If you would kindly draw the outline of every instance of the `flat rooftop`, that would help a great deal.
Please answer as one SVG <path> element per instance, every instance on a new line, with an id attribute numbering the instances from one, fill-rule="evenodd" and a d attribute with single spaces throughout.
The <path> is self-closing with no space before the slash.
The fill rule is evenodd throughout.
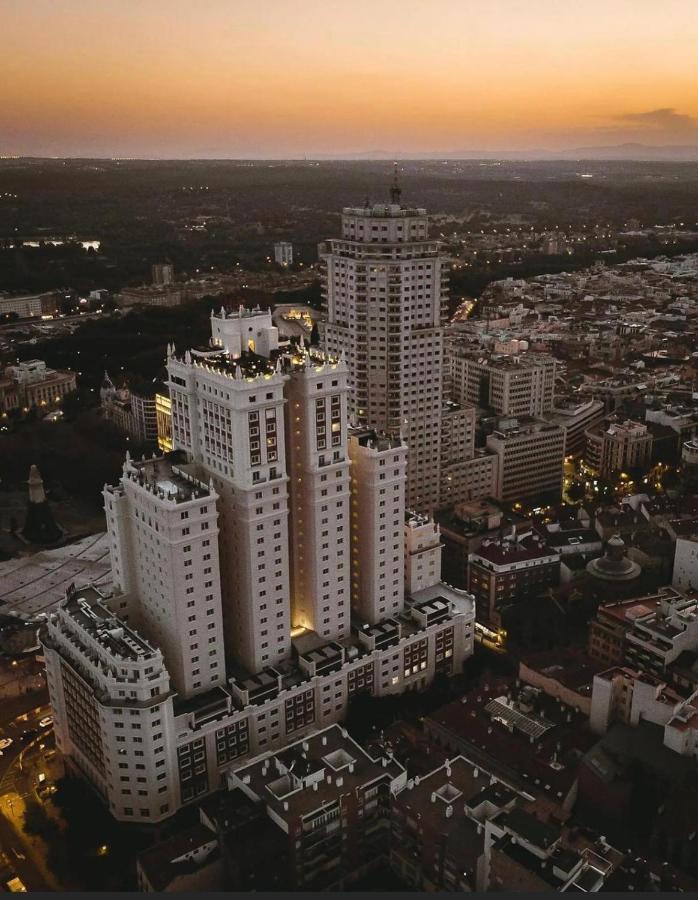
<path id="1" fill-rule="evenodd" d="M 103 596 L 94 586 L 71 591 L 60 606 L 74 621 L 74 622 L 114 655 L 134 661 L 158 656 L 158 652 L 147 641 L 117 618 L 105 604 Z"/>
<path id="2" fill-rule="evenodd" d="M 503 539 L 485 538 L 478 549 L 473 554 L 495 565 L 504 565 L 524 561 L 528 561 L 557 555 L 555 550 L 551 548 L 543 537 L 535 533 L 523 537 L 511 539 Z"/>
<path id="3" fill-rule="evenodd" d="M 288 822 L 303 817 L 337 801 L 340 794 L 347 794 L 373 783 L 388 782 L 405 777 L 405 770 L 398 762 L 389 759 L 384 766 L 382 761 L 371 757 L 338 726 L 334 725 L 294 743 L 275 753 L 269 753 L 258 757 L 250 763 L 234 770 L 234 777 L 244 783 L 247 791 L 252 792 L 281 818 Z"/>
<path id="4" fill-rule="evenodd" d="M 161 498 L 176 503 L 181 503 L 204 498 L 210 496 L 210 490 L 207 484 L 187 473 L 184 467 L 180 467 L 175 463 L 184 459 L 176 452 L 168 457 L 162 457 L 141 461 L 132 461 L 127 472 L 128 477 L 145 487 Z"/>
<path id="5" fill-rule="evenodd" d="M 193 364 L 224 374 L 234 376 L 238 374 L 244 378 L 252 378 L 264 375 L 273 375 L 275 371 L 275 363 L 273 358 L 266 357 L 247 351 L 236 357 L 224 350 L 213 349 L 209 347 L 202 347 L 190 350 L 190 357 Z M 180 358 L 178 362 L 184 362 Z"/>

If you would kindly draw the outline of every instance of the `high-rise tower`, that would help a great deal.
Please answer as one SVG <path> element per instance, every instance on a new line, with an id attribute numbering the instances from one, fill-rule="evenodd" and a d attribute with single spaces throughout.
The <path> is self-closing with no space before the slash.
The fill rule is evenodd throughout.
<path id="1" fill-rule="evenodd" d="M 390 190 L 390 203 L 343 209 L 341 237 L 320 245 L 320 257 L 323 264 L 326 319 L 323 329 L 324 349 L 334 357 L 343 353 L 349 368 L 350 410 L 355 423 L 398 437 L 403 434 L 408 446 L 407 505 L 411 508 L 428 512 L 439 505 L 441 490 L 440 432 L 443 407 L 443 326 L 447 309 L 448 266 L 440 242 L 429 238 L 426 209 L 405 207 L 400 204 L 401 192 L 396 176 Z"/>

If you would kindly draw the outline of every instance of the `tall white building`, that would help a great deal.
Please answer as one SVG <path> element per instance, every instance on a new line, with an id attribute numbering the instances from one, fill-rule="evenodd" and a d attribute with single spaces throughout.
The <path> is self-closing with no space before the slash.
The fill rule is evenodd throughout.
<path id="1" fill-rule="evenodd" d="M 114 615 L 97 590 L 88 588 L 78 591 L 72 590 L 48 621 L 43 641 L 48 686 L 54 717 L 54 729 L 57 746 L 68 762 L 93 784 L 116 818 L 157 821 L 172 814 L 180 803 L 177 786 L 177 765 L 172 732 L 172 692 L 162 653 Z"/>
<path id="2" fill-rule="evenodd" d="M 105 488 L 104 499 L 107 527 L 111 537 L 111 555 L 114 584 L 119 598 L 119 612 L 139 627 L 152 643 L 164 652 L 171 681 L 182 696 L 189 696 L 225 682 L 225 662 L 223 652 L 223 630 L 218 548 L 217 495 L 210 487 L 163 458 L 135 463 L 127 457 L 120 484 Z"/>
<path id="3" fill-rule="evenodd" d="M 403 435 L 408 445 L 408 476 L 407 497 L 410 508 L 428 512 L 440 505 L 441 481 L 440 435 L 443 410 L 443 326 L 447 310 L 448 288 L 448 264 L 439 241 L 429 238 L 427 210 L 400 206 L 400 190 L 395 183 L 391 191 L 391 203 L 343 209 L 341 238 L 328 240 L 319 250 L 323 270 L 326 319 L 323 329 L 324 348 L 332 356 L 343 354 L 349 367 L 350 411 L 356 425 L 367 426 L 395 437 Z"/>
<path id="4" fill-rule="evenodd" d="M 293 246 L 291 242 L 285 241 L 281 241 L 274 244 L 274 254 L 275 262 L 279 265 L 287 267 L 293 263 Z"/>
<path id="5" fill-rule="evenodd" d="M 403 526 L 405 506 L 406 448 L 401 439 L 382 436 L 370 429 L 355 431 L 350 438 L 349 451 L 352 463 L 352 604 L 356 612 L 364 621 L 374 624 L 401 611 L 404 606 L 404 543 Z"/>
<path id="6" fill-rule="evenodd" d="M 255 311 L 213 315 L 211 345 L 181 354 L 167 349 L 174 451 L 160 458 L 126 462 L 120 482 L 104 491 L 114 574 L 114 594 L 107 598 L 94 588 L 72 590 L 49 619 L 45 641 L 49 688 L 59 745 L 70 768 L 92 781 L 117 819 L 157 822 L 220 787 L 234 762 L 284 745 L 343 718 L 352 697 L 362 690 L 378 696 L 426 686 L 438 672 L 456 674 L 473 649 L 474 605 L 472 596 L 440 583 L 431 564 L 405 588 L 404 531 L 406 450 L 401 439 L 366 430 L 350 431 L 347 410 L 348 367 L 338 359 L 290 345 L 281 348 L 268 312 Z"/>
<path id="7" fill-rule="evenodd" d="M 430 518 L 413 513 L 406 516 L 404 525 L 405 541 L 405 589 L 409 596 L 439 583 L 441 579 L 441 556 L 443 548 L 439 526 Z"/>
<path id="8" fill-rule="evenodd" d="M 253 673 L 290 657 L 288 498 L 284 433 L 284 385 L 286 378 L 268 355 L 276 346 L 276 332 L 269 312 L 239 312 L 228 318 L 224 310 L 212 319 L 213 347 L 188 351 L 181 357 L 171 354 L 168 363 L 174 446 L 185 450 L 191 463 L 199 466 L 220 497 L 221 577 L 227 653 Z"/>
<path id="9" fill-rule="evenodd" d="M 350 466 L 347 444 L 347 370 L 344 364 L 317 365 L 308 357 L 293 367 L 287 384 L 286 433 L 289 470 L 291 529 L 291 593 L 293 626 L 313 630 L 323 638 L 340 639 L 348 636 L 350 625 L 351 588 L 350 505 Z"/>

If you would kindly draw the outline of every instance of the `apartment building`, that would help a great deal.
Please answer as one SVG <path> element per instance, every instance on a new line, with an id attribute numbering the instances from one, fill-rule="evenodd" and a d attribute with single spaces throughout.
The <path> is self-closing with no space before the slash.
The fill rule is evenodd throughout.
<path id="1" fill-rule="evenodd" d="M 650 465 L 652 456 L 653 437 L 645 424 L 626 420 L 625 422 L 613 421 L 607 422 L 586 431 L 586 462 L 603 477 L 609 477 L 615 472 L 621 472 L 630 468 L 646 468 Z"/>
<path id="2" fill-rule="evenodd" d="M 350 625 L 351 587 L 350 504 L 351 498 L 347 424 L 347 371 L 344 365 L 317 365 L 309 355 L 296 371 L 291 371 L 286 387 L 286 433 L 289 474 L 289 505 L 291 521 L 291 582 L 292 626 L 311 629 L 324 638 L 335 640 L 347 637 Z"/>
<path id="3" fill-rule="evenodd" d="M 291 744 L 281 751 L 262 755 L 230 771 L 227 781 L 230 790 L 240 790 L 254 802 L 265 806 L 267 814 L 281 831 L 288 845 L 289 881 L 296 888 L 310 890 L 337 889 L 366 874 L 388 856 L 390 840 L 390 816 L 392 796 L 406 784 L 407 776 L 404 767 L 391 757 L 373 758 L 340 727 L 334 725 Z"/>
<path id="4" fill-rule="evenodd" d="M 352 462 L 352 557 L 352 606 L 364 621 L 375 624 L 388 617 L 400 613 L 404 606 L 404 566 L 405 552 L 403 526 L 405 511 L 405 492 L 407 453 L 403 440 L 379 435 L 373 430 L 356 430 L 350 438 L 349 451 Z"/>
<path id="5" fill-rule="evenodd" d="M 519 529 L 514 527 L 509 535 L 500 539 L 490 538 L 483 540 L 477 551 L 470 553 L 468 559 L 468 589 L 476 599 L 478 621 L 501 625 L 502 611 L 508 606 L 526 601 L 544 593 L 547 588 L 558 585 L 560 574 L 560 553 L 548 545 L 543 537 L 531 529 Z"/>
<path id="6" fill-rule="evenodd" d="M 562 489 L 565 443 L 565 431 L 557 425 L 536 419 L 500 419 L 486 440 L 487 448 L 497 456 L 496 498 L 506 502 L 528 501 L 537 507 L 552 502 L 559 501 Z"/>
<path id="7" fill-rule="evenodd" d="M 502 416 L 540 416 L 553 410 L 555 390 L 556 361 L 554 357 L 546 354 L 528 352 L 512 354 L 491 353 L 450 341 L 448 363 L 453 397 L 459 402 L 489 409 Z"/>

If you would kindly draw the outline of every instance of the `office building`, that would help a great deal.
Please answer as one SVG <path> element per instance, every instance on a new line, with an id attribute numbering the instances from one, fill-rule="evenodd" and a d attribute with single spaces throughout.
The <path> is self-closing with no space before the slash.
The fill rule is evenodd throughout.
<path id="1" fill-rule="evenodd" d="M 158 449 L 164 453 L 172 451 L 173 447 L 172 436 L 172 408 L 169 393 L 156 393 L 155 398 L 156 428 Z"/>
<path id="2" fill-rule="evenodd" d="M 285 267 L 292 265 L 293 261 L 293 246 L 291 242 L 283 241 L 274 243 L 274 260 L 279 265 Z"/>
<path id="3" fill-rule="evenodd" d="M 552 410 L 554 403 L 556 364 L 555 358 L 546 354 L 527 352 L 519 354 L 490 353 L 483 350 L 464 347 L 452 340 L 449 344 L 449 367 L 452 392 L 457 401 L 489 409 L 502 416 L 540 416 Z"/>
<path id="4" fill-rule="evenodd" d="M 496 498 L 509 503 L 525 501 L 538 507 L 560 500 L 564 463 L 565 431 L 557 425 L 536 419 L 500 419 L 486 439 L 487 448 L 497 456 Z"/>
<path id="5" fill-rule="evenodd" d="M 0 292 L 0 317 L 15 317 L 20 319 L 40 317 L 51 318 L 57 312 L 59 296 L 54 292 L 31 295 L 7 296 L 4 292 Z"/>
<path id="6" fill-rule="evenodd" d="M 65 396 L 75 390 L 77 385 L 75 372 L 56 370 L 48 367 L 44 361 L 33 358 L 5 368 L 5 377 L 0 380 L 0 411 L 7 412 L 17 409 L 27 412 L 31 409 L 56 408 Z"/>
<path id="7" fill-rule="evenodd" d="M 367 426 L 394 437 L 403 436 L 408 446 L 407 483 L 407 507 L 427 513 L 439 506 L 441 500 L 440 443 L 443 408 L 443 327 L 447 309 L 448 287 L 448 265 L 439 241 L 429 238 L 427 210 L 400 205 L 400 188 L 394 183 L 390 203 L 343 209 L 341 238 L 328 240 L 319 250 L 323 272 L 325 320 L 322 335 L 324 348 L 331 356 L 343 356 L 349 368 L 350 414 L 357 425 Z"/>

